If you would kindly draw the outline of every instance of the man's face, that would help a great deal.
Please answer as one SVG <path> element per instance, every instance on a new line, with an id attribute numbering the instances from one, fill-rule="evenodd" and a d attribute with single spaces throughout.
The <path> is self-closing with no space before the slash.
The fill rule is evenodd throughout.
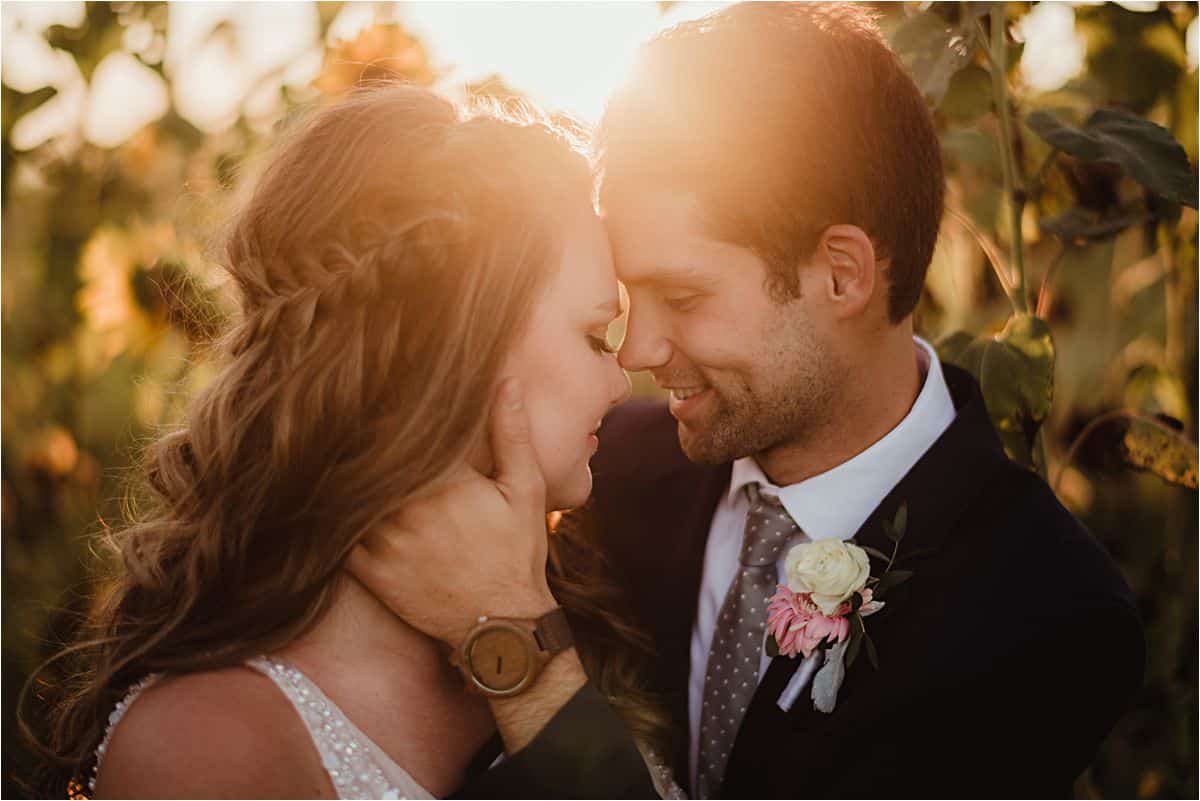
<path id="1" fill-rule="evenodd" d="M 618 272 L 629 293 L 630 311 L 620 362 L 626 370 L 649 370 L 660 387 L 670 390 L 669 410 L 677 420 L 681 446 L 689 458 L 700 463 L 719 463 L 807 440 L 826 425 L 832 414 L 836 387 L 845 373 L 830 342 L 832 325 L 820 303 L 819 276 L 800 273 L 801 297 L 780 300 L 769 291 L 767 265 L 750 250 L 712 238 L 705 228 L 698 199 L 690 193 L 662 189 L 623 197 L 603 209 Z"/>

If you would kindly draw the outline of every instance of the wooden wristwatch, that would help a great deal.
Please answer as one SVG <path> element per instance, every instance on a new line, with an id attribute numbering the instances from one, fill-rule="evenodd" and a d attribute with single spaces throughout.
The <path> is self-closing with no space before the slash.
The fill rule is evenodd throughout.
<path id="1" fill-rule="evenodd" d="M 490 697 L 512 697 L 530 687 L 549 659 L 573 645 L 573 638 L 564 610 L 558 607 L 536 619 L 480 617 L 451 659 L 464 676 L 468 689 Z"/>

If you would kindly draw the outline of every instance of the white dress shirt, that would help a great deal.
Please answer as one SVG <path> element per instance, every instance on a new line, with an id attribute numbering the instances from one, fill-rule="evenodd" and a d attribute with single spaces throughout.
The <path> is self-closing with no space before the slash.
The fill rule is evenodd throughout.
<path id="1" fill-rule="evenodd" d="M 762 491 L 777 497 L 803 532 L 781 553 L 777 566 L 780 582 L 784 581 L 786 553 L 793 543 L 832 538 L 843 540 L 853 537 L 868 517 L 949 426 L 956 412 L 935 351 L 925 340 L 914 337 L 916 356 L 923 378 L 922 388 L 907 415 L 887 434 L 856 456 L 825 472 L 786 487 L 773 486 L 752 456 L 734 461 L 729 488 L 714 512 L 707 541 L 690 650 L 689 696 L 690 751 L 690 774 L 695 788 L 701 706 L 709 652 L 719 612 L 735 576 L 749 502 L 742 488 L 757 481 Z M 770 661 L 763 649 L 758 680 L 764 675 Z"/>

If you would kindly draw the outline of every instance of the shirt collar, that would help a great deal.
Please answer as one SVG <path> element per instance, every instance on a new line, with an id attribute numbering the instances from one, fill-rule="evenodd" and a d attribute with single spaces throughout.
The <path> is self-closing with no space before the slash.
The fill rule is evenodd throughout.
<path id="1" fill-rule="evenodd" d="M 753 456 L 735 460 L 732 467 L 728 501 L 735 502 L 743 487 L 757 481 L 764 491 L 778 497 L 787 511 L 810 539 L 848 539 L 855 534 L 870 514 L 953 421 L 955 410 L 936 352 L 929 343 L 914 336 L 916 357 L 924 376 L 922 387 L 911 409 L 898 425 L 861 453 L 825 472 L 793 485 L 778 488 L 769 481 Z"/>

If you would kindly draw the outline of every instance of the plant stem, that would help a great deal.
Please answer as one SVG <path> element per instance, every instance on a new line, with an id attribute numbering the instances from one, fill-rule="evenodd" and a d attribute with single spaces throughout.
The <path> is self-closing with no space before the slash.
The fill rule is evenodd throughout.
<path id="1" fill-rule="evenodd" d="M 1058 251 L 1051 260 L 1043 276 L 1034 314 L 1044 320 L 1048 312 L 1051 298 L 1051 283 L 1056 268 L 1067 252 L 1068 243 L 1060 239 Z"/>
<path id="2" fill-rule="evenodd" d="M 1003 4 L 996 3 L 991 12 L 991 44 L 990 49 L 994 98 L 1000 119 L 1004 193 L 1009 205 L 1012 243 L 1012 261 L 1014 268 L 1014 290 L 1010 295 L 1016 313 L 1028 313 L 1028 300 L 1026 296 L 1022 229 L 1021 224 L 1025 200 L 1024 190 L 1017 185 L 1014 145 L 1006 83 L 1006 47 L 1005 38 L 1006 18 Z"/>
<path id="3" fill-rule="evenodd" d="M 1003 290 L 1014 306 L 1016 302 L 1013 296 L 1014 290 L 1008 268 L 1005 264 L 1003 257 L 995 243 L 990 240 L 971 220 L 966 214 L 952 207 L 948 206 L 946 210 L 949 217 L 959 223 L 968 234 L 973 237 L 984 253 Z"/>
<path id="4" fill-rule="evenodd" d="M 1185 318 L 1184 277 L 1181 271 L 1177 269 L 1175 254 L 1176 238 L 1172 229 L 1172 223 L 1163 220 L 1157 225 L 1156 237 L 1159 256 L 1163 265 L 1166 315 L 1165 346 L 1165 359 L 1168 369 L 1181 378 L 1187 374 L 1189 366 L 1186 361 L 1183 337 L 1186 326 Z"/>

